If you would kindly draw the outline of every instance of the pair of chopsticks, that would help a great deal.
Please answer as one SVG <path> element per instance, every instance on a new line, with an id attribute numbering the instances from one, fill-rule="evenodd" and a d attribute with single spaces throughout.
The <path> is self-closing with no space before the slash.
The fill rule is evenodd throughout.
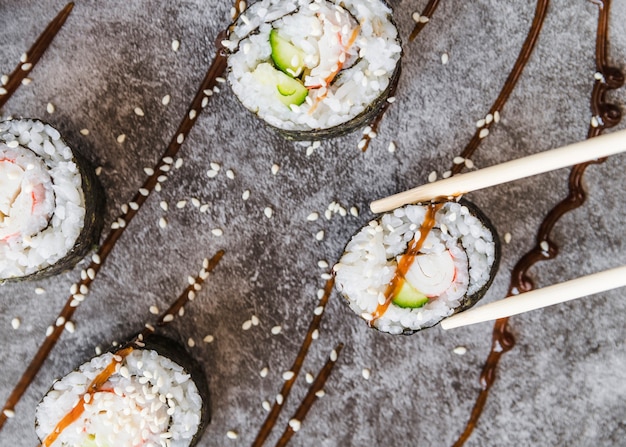
<path id="1" fill-rule="evenodd" d="M 385 212 L 411 203 L 431 201 L 440 198 L 454 197 L 473 191 L 605 157 L 626 151 L 626 129 L 616 132 L 493 166 L 428 184 L 372 202 L 370 208 L 375 213 Z M 626 265 L 562 283 L 514 296 L 454 315 L 440 322 L 443 328 L 448 329 L 510 316 L 621 287 L 626 286 Z"/>

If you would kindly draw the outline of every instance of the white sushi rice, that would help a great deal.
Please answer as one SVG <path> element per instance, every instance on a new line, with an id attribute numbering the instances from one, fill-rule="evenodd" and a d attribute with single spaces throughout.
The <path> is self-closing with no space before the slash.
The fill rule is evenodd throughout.
<path id="1" fill-rule="evenodd" d="M 390 19 L 391 11 L 381 0 L 313 0 L 262 0 L 249 7 L 242 15 L 224 44 L 233 52 L 228 59 L 229 69 L 228 79 L 234 92 L 245 107 L 257 114 L 269 124 L 284 130 L 300 130 L 325 129 L 347 122 L 361 113 L 387 89 L 400 58 L 402 50 L 398 42 L 398 33 Z M 276 90 L 263 85 L 252 73 L 261 64 L 271 62 L 271 48 L 268 36 L 273 27 L 305 53 L 305 60 L 310 73 L 306 78 L 305 84 L 309 89 L 307 101 L 298 106 L 292 105 L 288 107 L 276 99 Z M 328 52 L 328 34 L 323 29 L 330 20 L 333 31 L 343 36 L 342 42 L 346 42 L 353 30 L 360 26 L 356 40 L 346 55 L 344 67 L 326 88 L 311 88 L 323 82 L 336 66 L 336 61 L 324 57 Z"/>
<path id="2" fill-rule="evenodd" d="M 0 279 L 26 276 L 53 264 L 65 256 L 73 247 L 84 225 L 85 211 L 85 199 L 81 184 L 81 175 L 71 150 L 62 139 L 58 131 L 49 125 L 38 121 L 25 119 L 0 122 Z"/>
<path id="3" fill-rule="evenodd" d="M 102 387 L 89 398 L 83 397 L 93 379 L 113 362 L 114 354 L 108 353 L 94 358 L 55 383 L 36 409 L 36 433 L 42 440 L 54 430 L 60 420 L 71 411 L 80 399 L 85 399 L 84 411 L 78 419 L 63 430 L 52 446 L 73 447 L 119 447 L 150 446 L 184 447 L 189 446 L 200 425 L 201 417 L 202 399 L 195 384 L 183 367 L 153 350 L 135 349 L 116 367 L 116 371 Z"/>
<path id="4" fill-rule="evenodd" d="M 451 287 L 439 296 L 420 308 L 403 308 L 391 303 L 383 315 L 372 323 L 378 330 L 394 334 L 413 331 L 432 326 L 455 311 L 464 297 L 473 295 L 488 283 L 496 255 L 496 243 L 492 233 L 464 204 L 448 202 L 435 214 L 435 226 L 429 233 L 420 251 L 421 254 L 438 253 L 448 250 L 454 259 L 455 279 Z M 336 275 L 336 287 L 346 298 L 352 310 L 363 318 L 369 321 L 384 297 L 385 291 L 396 273 L 398 259 L 407 249 L 409 243 L 413 238 L 420 239 L 419 230 L 426 216 L 427 206 L 410 205 L 383 215 L 359 231 L 348 243 L 344 254 L 334 268 Z"/>

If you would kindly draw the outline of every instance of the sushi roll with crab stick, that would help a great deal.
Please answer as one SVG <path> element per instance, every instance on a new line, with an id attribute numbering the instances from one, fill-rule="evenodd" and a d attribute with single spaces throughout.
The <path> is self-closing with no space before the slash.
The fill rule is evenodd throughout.
<path id="1" fill-rule="evenodd" d="M 262 0 L 253 4 L 241 14 L 231 27 L 228 39 L 222 42 L 228 51 L 228 80 L 236 96 L 244 106 L 289 139 L 308 140 L 338 136 L 368 124 L 375 119 L 398 81 L 402 49 L 397 30 L 391 18 L 391 9 L 381 0 Z"/>
<path id="2" fill-rule="evenodd" d="M 476 206 L 465 200 L 448 202 L 408 205 L 384 214 L 364 227 L 348 242 L 344 254 L 334 267 L 336 286 L 354 312 L 378 330 L 393 334 L 410 334 L 435 325 L 445 317 L 471 307 L 483 296 L 493 280 L 497 270 L 500 254 L 499 240 L 494 227 Z"/>
<path id="3" fill-rule="evenodd" d="M 196 445 L 210 419 L 210 406 L 207 381 L 202 369 L 189 355 L 182 346 L 163 336 L 151 335 L 142 342 L 132 342 L 121 348 L 95 357 L 56 382 L 36 408 L 36 432 L 43 447 L 187 447 Z"/>
<path id="4" fill-rule="evenodd" d="M 55 128 L 38 120 L 26 119 L 15 119 L 0 122 L 0 281 L 49 276 L 71 268 L 96 244 L 102 228 L 104 200 L 104 195 L 92 168 L 80 154 L 70 148 Z"/>

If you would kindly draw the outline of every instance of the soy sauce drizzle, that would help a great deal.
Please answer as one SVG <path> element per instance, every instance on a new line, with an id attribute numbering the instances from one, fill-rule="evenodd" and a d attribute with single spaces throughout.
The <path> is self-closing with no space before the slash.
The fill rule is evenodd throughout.
<path id="1" fill-rule="evenodd" d="M 314 332 L 319 329 L 324 312 L 325 307 L 332 292 L 334 284 L 334 276 L 327 280 L 324 289 L 324 293 L 318 304 L 318 308 L 321 308 L 322 312 L 315 312 L 304 340 L 294 362 L 291 367 L 290 371 L 293 372 L 293 377 L 285 381 L 279 394 L 283 397 L 281 402 L 275 401 L 270 411 L 260 429 L 252 445 L 254 447 L 261 447 L 271 432 L 275 425 L 298 375 L 301 369 L 313 339 Z M 306 404 L 307 412 L 313 401 Z"/>
<path id="2" fill-rule="evenodd" d="M 419 20 L 416 24 L 412 32 L 409 37 L 409 41 L 413 41 L 421 31 L 426 25 L 434 13 L 438 6 L 440 0 L 430 0 L 420 15 L 420 18 L 425 18 L 429 20 Z"/>
<path id="3" fill-rule="evenodd" d="M 425 217 L 423 222 L 419 229 L 420 233 L 419 239 L 412 239 L 406 251 L 401 257 L 398 263 L 395 274 L 384 292 L 385 300 L 382 304 L 379 303 L 371 319 L 368 323 L 371 327 L 375 321 L 384 315 L 394 297 L 397 295 L 405 281 L 405 277 L 415 258 L 419 253 L 428 235 L 435 225 L 435 218 L 436 214 L 443 206 L 444 202 L 438 203 L 429 203 Z"/>
<path id="4" fill-rule="evenodd" d="M 503 87 L 494 103 L 489 110 L 488 116 L 498 116 L 516 85 L 530 57 L 535 46 L 545 18 L 547 14 L 547 9 L 549 4 L 549 0 L 538 0 L 535 13 L 531 27 L 513 67 L 507 78 Z M 485 125 L 477 128 L 472 138 L 460 155 L 463 159 L 469 159 L 473 154 L 480 144 L 485 135 L 497 121 L 497 118 L 485 123 Z M 453 164 L 451 171 L 452 175 L 457 174 L 463 169 L 464 164 Z"/>
<path id="5" fill-rule="evenodd" d="M 227 53 L 221 43 L 226 37 L 226 30 L 218 34 L 216 45 L 217 50 L 212 63 L 179 126 L 165 151 L 153 169 L 154 173 L 148 177 L 133 198 L 127 211 L 117 218 L 118 226 L 110 231 L 99 249 L 92 257 L 92 261 L 86 270 L 92 272 L 92 276 L 86 275 L 76 284 L 79 293 L 72 293 L 54 321 L 70 321 L 76 309 L 85 298 L 91 284 L 96 277 L 101 267 L 130 222 L 139 210 L 148 197 L 160 183 L 158 178 L 169 170 L 169 166 L 178 152 L 185 139 L 193 127 L 199 114 L 207 104 L 217 83 L 217 78 L 223 74 L 227 66 Z M 53 324 L 50 331 L 7 399 L 0 414 L 0 430 L 15 407 L 32 382 L 62 334 L 65 326 Z M 238 6 L 241 2 L 235 2 L 235 18 L 240 13 Z M 159 168 L 167 166 L 163 171 Z M 123 225 L 118 224 L 123 221 Z"/>
<path id="6" fill-rule="evenodd" d="M 25 54 L 25 56 L 10 75 L 6 85 L 0 85 L 0 109 L 3 107 L 34 67 L 50 45 L 54 38 L 60 30 L 74 7 L 74 2 L 69 2 L 48 25 L 29 50 Z"/>
<path id="7" fill-rule="evenodd" d="M 550 239 L 550 234 L 560 218 L 568 212 L 582 205 L 586 197 L 582 182 L 583 174 L 588 165 L 603 163 L 605 158 L 573 166 L 568 181 L 569 192 L 567 197 L 560 202 L 547 214 L 539 228 L 536 238 L 536 245 L 520 259 L 512 271 L 508 296 L 534 289 L 534 284 L 528 273 L 529 269 L 540 261 L 554 258 L 558 253 L 558 248 Z M 607 91 L 619 88 L 624 85 L 624 74 L 618 69 L 609 65 L 606 58 L 608 43 L 608 25 L 610 0 L 595 2 L 599 7 L 599 14 L 596 41 L 596 68 L 598 74 L 591 95 L 590 106 L 594 119 L 588 130 L 588 139 L 600 135 L 605 129 L 613 127 L 621 121 L 621 113 L 618 107 L 613 104 L 608 103 L 605 96 Z M 507 328 L 508 318 L 497 320 L 494 326 L 491 349 L 480 376 L 481 390 L 472 410 L 471 415 L 463 432 L 454 445 L 461 447 L 471 435 L 482 413 L 490 390 L 496 379 L 496 369 L 502 354 L 513 348 L 515 341 L 513 334 Z M 548 245 L 548 250 L 545 250 L 545 241 Z"/>

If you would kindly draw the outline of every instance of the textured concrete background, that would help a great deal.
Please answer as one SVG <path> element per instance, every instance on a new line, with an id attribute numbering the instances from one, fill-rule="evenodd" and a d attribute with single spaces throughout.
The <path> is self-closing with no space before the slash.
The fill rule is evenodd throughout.
<path id="1" fill-rule="evenodd" d="M 161 192 L 151 195 L 116 246 L 75 316 L 76 332 L 64 334 L 0 435 L 2 446 L 35 446 L 33 417 L 36 404 L 54 380 L 93 355 L 95 347 L 121 340 L 153 319 L 148 307 L 165 308 L 186 285 L 186 276 L 198 272 L 202 258 L 225 248 L 225 257 L 198 298 L 166 332 L 185 343 L 191 336 L 197 343 L 191 351 L 208 372 L 213 400 L 213 420 L 201 442 L 202 446 L 250 445 L 266 415 L 261 402 L 273 399 L 282 384 L 281 373 L 291 365 L 316 305 L 316 291 L 323 286 L 318 260 L 336 261 L 350 235 L 373 217 L 367 207 L 372 200 L 425 182 L 430 172 L 448 169 L 494 101 L 515 59 L 532 21 L 534 1 L 444 1 L 415 43 L 406 42 L 413 25 L 411 13 L 424 7 L 426 0 L 392 1 L 404 46 L 403 70 L 395 103 L 384 118 L 377 137 L 365 154 L 356 149 L 360 133 L 325 142 L 308 157 L 306 147 L 282 140 L 241 108 L 227 87 L 212 100 L 181 149 L 184 166 L 172 174 Z M 53 124 L 101 170 L 107 197 L 107 227 L 146 178 L 141 168 L 155 164 L 171 138 L 213 56 L 215 35 L 227 25 L 231 3 L 224 1 L 141 2 L 140 1 L 79 1 L 62 31 L 31 74 L 32 84 L 21 87 L 0 114 L 40 118 Z M 315 374 L 336 342 L 347 345 L 326 387 L 327 395 L 316 403 L 291 443 L 295 446 L 451 445 L 462 431 L 480 387 L 478 377 L 490 346 L 492 323 L 444 332 L 438 327 L 410 337 L 390 337 L 367 328 L 333 293 L 321 330 L 303 369 Z M 618 290 L 513 318 L 510 323 L 518 345 L 503 358 L 482 418 L 467 445 L 620 445 L 626 436 L 626 339 L 624 290 Z M 589 1 L 552 1 L 538 45 L 501 118 L 474 157 L 475 166 L 483 167 L 584 139 L 591 116 L 589 98 L 593 83 L 595 32 L 599 8 Z M 624 264 L 624 156 L 616 156 L 588 170 L 584 178 L 590 196 L 584 206 L 561 219 L 552 236 L 561 249 L 557 259 L 540 264 L 530 272 L 539 287 Z M 0 286 L 0 401 L 4 401 L 36 351 L 79 276 L 80 267 L 51 279 Z M 469 195 L 492 219 L 501 236 L 509 231 L 512 242 L 504 245 L 500 271 L 483 303 L 504 297 L 513 265 L 534 243 L 534 236 L 545 213 L 566 195 L 567 169 Z M 64 0 L 21 1 L 0 1 L 0 73 L 8 73 L 64 4 Z M 624 71 L 626 67 L 626 3 L 612 5 L 609 60 Z M 306 221 L 313 210 L 322 213 L 332 201 L 361 209 L 361 215 Z M 301 377 L 268 445 L 276 441 L 308 386 Z M 211 206 L 205 214 L 190 205 L 178 210 L 174 203 L 194 197 Z M 213 161 L 223 166 L 215 180 L 205 176 Z M 245 332 L 241 323 L 257 315 L 261 324 Z M 624 108 L 626 88 L 610 94 Z M 225 437 L 230 429 L 240 434 L 236 441 Z M 10 322 L 16 316 L 23 324 L 15 331 Z M 452 351 L 460 345 L 468 349 L 462 357 Z M 275 212 L 270 220 L 262 212 L 269 205 Z M 177 53 L 170 46 L 175 38 L 182 42 Z M 160 103 L 166 93 L 173 99 L 167 107 Z M 240 198 L 246 188 L 252 192 L 247 203 Z M 170 223 L 164 230 L 157 223 L 162 216 Z M 145 110 L 144 118 L 133 114 L 135 106 Z M 398 145 L 395 154 L 386 149 L 392 140 Z M 274 325 L 282 325 L 282 334 L 270 334 Z M 216 338 L 211 344 L 201 342 L 208 333 Z M 362 377 L 363 367 L 372 370 L 368 381 Z M 440 61 L 444 51 L 450 55 L 447 66 Z M 322 242 L 314 238 L 320 229 L 326 232 Z M 128 136 L 122 145 L 115 141 L 120 133 Z M 264 379 L 258 373 L 266 365 L 270 372 Z M 218 227 L 225 233 L 219 238 L 210 231 Z M 46 113 L 47 103 L 55 104 L 55 113 Z M 160 208 L 161 200 L 170 204 L 167 213 Z M 281 166 L 276 176 L 271 173 L 273 163 Z M 228 179 L 225 170 L 232 169 L 236 178 Z"/>

